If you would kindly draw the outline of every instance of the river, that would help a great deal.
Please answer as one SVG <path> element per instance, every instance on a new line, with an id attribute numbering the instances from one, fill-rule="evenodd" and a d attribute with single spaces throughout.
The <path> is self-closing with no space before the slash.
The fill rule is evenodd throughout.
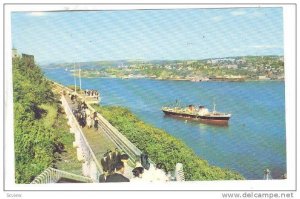
<path id="1" fill-rule="evenodd" d="M 170 134 L 182 140 L 198 155 L 213 165 L 236 170 L 248 179 L 262 179 L 263 175 L 264 169 L 269 168 L 274 179 L 279 178 L 282 174 L 286 173 L 286 142 L 285 119 L 285 101 L 284 97 L 285 86 L 284 82 L 274 81 L 244 82 L 200 82 L 178 81 L 169 81 L 145 79 L 123 79 L 101 78 L 82 78 L 82 89 L 95 89 L 100 91 L 102 100 L 101 105 L 117 105 L 127 107 L 142 120 L 166 131 Z M 232 115 L 228 126 L 217 126 L 181 120 L 174 118 L 166 117 L 161 110 L 162 106 L 175 102 L 176 98 L 186 104 L 200 104 L 205 105 L 212 110 L 213 98 L 215 102 L 217 111 L 231 113 Z M 69 85 L 74 84 L 74 78 L 69 72 L 61 68 L 55 69 L 43 69 L 48 78 L 65 85 Z"/>

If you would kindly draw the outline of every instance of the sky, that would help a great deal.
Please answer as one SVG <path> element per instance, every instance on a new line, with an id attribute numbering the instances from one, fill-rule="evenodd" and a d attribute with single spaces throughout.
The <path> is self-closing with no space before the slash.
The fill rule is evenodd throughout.
<path id="1" fill-rule="evenodd" d="M 20 53 L 33 54 L 38 63 L 78 62 L 89 61 L 137 59 L 150 60 L 175 60 L 216 58 L 232 56 L 261 55 L 283 55 L 283 8 L 240 8 L 210 9 L 204 8 L 202 9 L 149 10 L 89 11 L 43 12 L 13 12 L 11 16 L 12 22 L 12 45 Z"/>

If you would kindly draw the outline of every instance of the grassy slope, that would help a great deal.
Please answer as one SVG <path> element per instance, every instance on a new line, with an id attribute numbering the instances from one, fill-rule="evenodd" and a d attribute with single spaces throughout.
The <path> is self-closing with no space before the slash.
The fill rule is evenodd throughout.
<path id="1" fill-rule="evenodd" d="M 66 119 L 64 114 L 60 114 L 58 117 L 57 122 L 57 127 L 59 127 L 60 131 L 60 142 L 64 145 L 64 149 L 62 153 L 60 154 L 59 155 L 59 160 L 55 163 L 55 167 L 56 167 L 60 170 L 66 171 L 72 173 L 80 175 L 82 175 L 82 165 L 77 159 L 77 153 L 76 148 L 73 148 L 73 142 L 75 139 L 73 134 L 69 133 L 69 127 L 67 124 L 67 119 Z"/>
<path id="2" fill-rule="evenodd" d="M 43 108 L 47 110 L 47 116 L 44 117 L 45 125 L 51 125 L 52 121 L 53 123 L 54 128 L 58 130 L 58 135 L 60 143 L 62 143 L 63 147 L 63 148 L 62 152 L 58 155 L 57 160 L 56 160 L 54 165 L 57 169 L 61 170 L 80 175 L 82 175 L 82 164 L 78 161 L 77 156 L 77 152 L 76 148 L 73 148 L 73 143 L 75 140 L 74 135 L 70 133 L 69 126 L 67 122 L 66 116 L 61 106 L 59 109 L 55 109 L 55 108 L 48 105 L 42 105 Z M 57 98 L 59 98 L 58 92 L 57 94 Z"/>
<path id="3" fill-rule="evenodd" d="M 57 154 L 56 155 L 56 160 L 53 166 L 60 170 L 61 170 L 80 175 L 82 174 L 82 167 L 81 163 L 77 160 L 77 153 L 76 148 L 73 148 L 73 141 L 75 140 L 74 135 L 69 132 L 69 128 L 65 114 L 57 109 L 58 108 L 50 104 L 43 104 L 39 107 L 46 111 L 41 121 L 42 121 L 45 127 L 51 127 L 55 129 L 57 134 L 58 139 L 62 146 L 63 150 Z"/>

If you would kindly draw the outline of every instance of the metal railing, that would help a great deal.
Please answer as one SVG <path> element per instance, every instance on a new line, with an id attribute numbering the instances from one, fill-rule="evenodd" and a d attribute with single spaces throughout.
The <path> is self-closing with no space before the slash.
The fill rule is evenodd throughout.
<path id="1" fill-rule="evenodd" d="M 63 90 L 67 90 L 69 92 L 73 92 L 73 90 L 69 88 L 58 83 L 51 80 L 48 80 L 51 82 L 55 85 L 59 87 Z"/>
<path id="2" fill-rule="evenodd" d="M 175 167 L 175 175 L 176 181 L 185 181 L 184 173 L 183 168 L 183 167 L 182 163 L 177 163 Z"/>
<path id="3" fill-rule="evenodd" d="M 76 94 L 79 98 L 88 103 L 93 104 L 97 104 L 101 102 L 101 98 L 100 95 L 96 96 L 89 96 L 82 94 L 76 92 Z M 48 81 L 50 81 L 55 85 L 61 89 L 62 89 L 62 93 L 63 95 L 63 91 L 67 91 L 68 92 L 64 94 L 71 93 L 75 94 L 73 90 L 72 89 L 58 83 L 51 80 Z"/>
<path id="4" fill-rule="evenodd" d="M 32 181 L 31 184 L 42 184 L 55 183 L 59 182 L 60 179 L 64 178 L 68 180 L 79 181 L 77 182 L 87 183 L 91 183 L 94 181 L 90 178 L 74 174 L 59 170 L 50 167 L 45 170 Z"/>
<path id="5" fill-rule="evenodd" d="M 127 154 L 128 154 L 129 157 L 132 164 L 134 164 L 136 160 L 142 153 L 136 146 L 132 143 L 121 133 L 104 118 L 101 114 L 97 112 L 97 115 L 99 119 L 99 126 L 107 136 L 116 146 Z M 96 110 L 88 104 L 87 105 L 88 107 L 92 112 L 96 112 Z M 152 160 L 151 163 L 153 163 Z"/>

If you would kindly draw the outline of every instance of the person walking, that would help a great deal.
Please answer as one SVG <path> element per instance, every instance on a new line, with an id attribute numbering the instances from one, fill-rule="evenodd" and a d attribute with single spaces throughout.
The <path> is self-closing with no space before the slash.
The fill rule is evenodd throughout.
<path id="1" fill-rule="evenodd" d="M 97 131 L 99 127 L 99 119 L 97 115 L 96 116 L 95 118 L 94 116 L 94 127 Z"/>

